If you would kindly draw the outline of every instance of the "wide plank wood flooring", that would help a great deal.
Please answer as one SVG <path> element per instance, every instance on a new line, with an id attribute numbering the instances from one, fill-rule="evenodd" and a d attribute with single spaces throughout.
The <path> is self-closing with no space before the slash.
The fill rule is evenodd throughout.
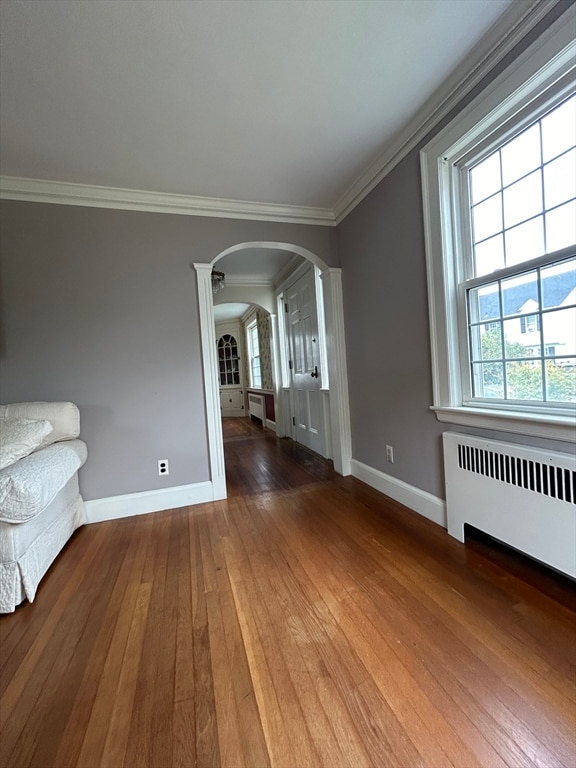
<path id="1" fill-rule="evenodd" d="M 0 619 L 0 767 L 215 768 L 309 768 L 374 768 L 576 767 L 575 604 L 573 583 L 482 539 L 463 545 L 447 536 L 446 531 L 397 505 L 356 480 L 334 475 L 331 465 L 288 440 L 279 440 L 244 419 L 224 421 L 229 498 L 225 501 L 82 527 L 74 536 L 42 582 L 35 601 Z"/>

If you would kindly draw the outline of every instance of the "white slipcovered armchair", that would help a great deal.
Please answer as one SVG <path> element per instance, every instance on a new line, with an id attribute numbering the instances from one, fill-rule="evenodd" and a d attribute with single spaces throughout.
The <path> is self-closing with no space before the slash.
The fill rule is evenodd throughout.
<path id="1" fill-rule="evenodd" d="M 73 532 L 86 521 L 84 505 L 78 486 L 78 470 L 86 461 L 87 451 L 85 443 L 79 439 L 80 421 L 78 408 L 70 402 L 53 403 L 35 402 L 0 406 L 0 613 L 10 613 L 26 598 L 32 603 L 40 581 Z"/>

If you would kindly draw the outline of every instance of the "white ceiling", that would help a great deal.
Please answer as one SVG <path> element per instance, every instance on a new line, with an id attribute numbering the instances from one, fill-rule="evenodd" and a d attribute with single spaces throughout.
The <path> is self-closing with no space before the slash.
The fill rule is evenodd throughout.
<path id="1" fill-rule="evenodd" d="M 3 175 L 247 201 L 331 208 L 411 119 L 509 6 L 525 0 L 281 0 L 271 1 L 107 0 L 1 0 L 1 158 Z"/>
<path id="2" fill-rule="evenodd" d="M 245 303 L 231 303 L 219 304 L 214 306 L 214 319 L 215 323 L 226 322 L 232 320 L 241 318 L 249 308 L 252 305 Z"/>
<path id="3" fill-rule="evenodd" d="M 301 256 L 289 251 L 269 248 L 244 248 L 227 255 L 217 262 L 214 268 L 225 273 L 225 284 L 227 288 L 239 287 L 243 289 L 266 287 L 270 289 L 275 285 L 280 277 L 295 270 L 304 260 Z M 216 322 L 225 321 L 241 317 L 246 311 L 250 305 L 241 303 L 215 303 L 214 309 Z M 225 290 L 215 296 L 215 302 L 225 301 L 229 292 Z"/>
<path id="4" fill-rule="evenodd" d="M 228 285 L 238 282 L 246 286 L 255 281 L 272 284 L 279 273 L 289 264 L 296 259 L 304 260 L 300 257 L 296 257 L 294 253 L 285 250 L 262 248 L 245 248 L 238 252 L 234 252 L 220 259 L 215 266 L 216 269 L 225 272 Z"/>

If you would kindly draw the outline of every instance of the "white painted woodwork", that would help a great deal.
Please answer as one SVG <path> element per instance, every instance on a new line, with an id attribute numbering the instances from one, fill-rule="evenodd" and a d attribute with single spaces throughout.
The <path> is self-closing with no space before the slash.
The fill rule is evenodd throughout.
<path id="1" fill-rule="evenodd" d="M 220 410 L 215 331 L 213 315 L 213 308 L 211 280 L 212 264 L 194 263 L 197 276 L 198 300 L 200 321 L 203 369 L 204 373 L 204 394 L 206 406 L 206 415 L 210 468 L 213 493 L 214 500 L 226 498 L 226 487 L 222 424 Z"/>
<path id="2" fill-rule="evenodd" d="M 342 270 L 338 268 L 326 268 L 321 275 L 323 288 L 325 315 L 327 353 L 330 387 L 330 413 L 332 444 L 332 456 L 335 470 L 342 475 L 351 475 L 351 464 L 352 452 L 350 414 L 344 321 L 342 286 Z"/>
<path id="3" fill-rule="evenodd" d="M 448 533 L 461 541 L 465 541 L 465 524 L 470 525 L 519 550 L 571 576 L 576 578 L 576 526 L 574 478 L 576 474 L 576 462 L 573 454 L 565 454 L 449 432 L 443 434 Z"/>
<path id="4" fill-rule="evenodd" d="M 290 359 L 291 399 L 293 422 L 293 435 L 295 440 L 322 455 L 325 447 L 323 410 L 320 393 L 322 373 L 320 369 L 320 347 L 318 335 L 318 324 L 315 279 L 313 268 L 310 264 L 305 273 L 285 290 L 285 301 L 288 307 L 287 316 L 287 324 L 289 336 Z"/>

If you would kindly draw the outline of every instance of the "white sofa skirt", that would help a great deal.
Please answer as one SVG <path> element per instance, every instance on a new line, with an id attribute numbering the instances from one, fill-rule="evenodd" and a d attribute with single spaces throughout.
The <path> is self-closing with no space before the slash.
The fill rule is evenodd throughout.
<path id="1" fill-rule="evenodd" d="M 10 613 L 26 598 L 32 603 L 40 581 L 62 548 L 75 530 L 86 522 L 86 515 L 83 501 L 79 493 L 77 472 L 75 473 L 47 507 L 35 517 L 23 523 L 16 524 L 0 522 L 0 613 Z"/>

